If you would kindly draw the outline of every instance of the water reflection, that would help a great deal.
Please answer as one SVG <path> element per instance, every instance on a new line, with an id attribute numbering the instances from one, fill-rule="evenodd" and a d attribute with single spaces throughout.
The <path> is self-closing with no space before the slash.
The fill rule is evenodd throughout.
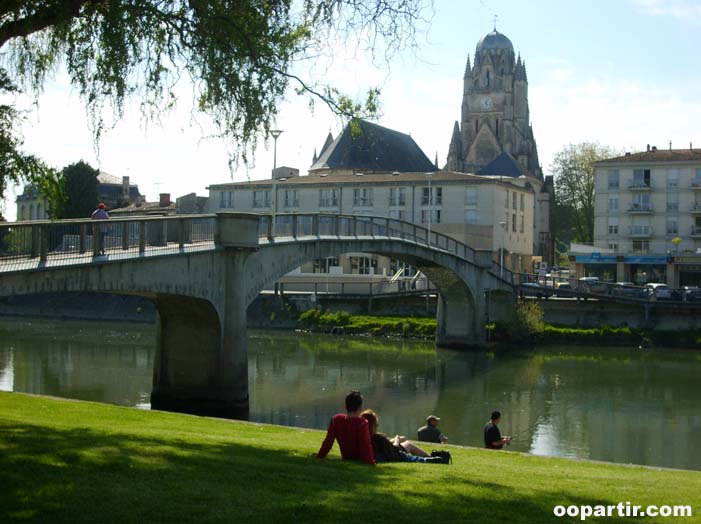
<path id="1" fill-rule="evenodd" d="M 381 430 L 413 437 L 429 413 L 441 416 L 441 428 L 455 444 L 482 445 L 482 428 L 493 408 L 503 411 L 501 432 L 515 436 L 510 449 L 542 454 L 696 469 L 701 469 L 701 459 L 694 445 L 701 441 L 701 391 L 697 386 L 701 370 L 701 355 L 692 351 L 648 351 L 606 348 L 550 348 L 542 351 L 491 353 L 436 350 L 430 343 L 368 339 L 347 339 L 278 332 L 252 332 L 249 339 L 249 379 L 251 420 L 323 429 L 332 415 L 342 409 L 343 397 L 350 388 L 363 391 L 367 405 L 381 413 Z M 154 326 L 35 321 L 0 321 L 0 389 L 53 395 L 127 405 L 148 407 L 155 345 Z"/>

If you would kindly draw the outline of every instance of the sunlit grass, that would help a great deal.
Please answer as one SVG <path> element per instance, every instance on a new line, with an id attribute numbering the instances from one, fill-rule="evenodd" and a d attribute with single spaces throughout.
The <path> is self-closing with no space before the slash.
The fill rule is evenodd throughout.
<path id="1" fill-rule="evenodd" d="M 344 523 L 413 523 L 426 522 L 525 523 L 572 522 L 552 515 L 555 504 L 612 504 L 629 501 L 635 504 L 695 504 L 693 519 L 658 518 L 654 522 L 701 522 L 698 494 L 701 490 L 701 473 L 565 460 L 450 446 L 454 465 L 388 464 L 372 467 L 339 460 L 337 448 L 326 461 L 313 458 L 324 432 L 146 411 L 92 403 L 61 400 L 10 393 L 0 394 L 0 522 L 102 523 L 109 522 Z M 587 522 L 624 523 L 632 520 L 612 517 Z"/>

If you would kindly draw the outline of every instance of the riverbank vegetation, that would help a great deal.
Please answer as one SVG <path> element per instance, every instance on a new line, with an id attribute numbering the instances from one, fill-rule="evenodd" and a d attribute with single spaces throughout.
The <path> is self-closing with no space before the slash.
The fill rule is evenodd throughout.
<path id="1" fill-rule="evenodd" d="M 543 321 L 543 310 L 535 300 L 519 300 L 511 315 L 503 320 L 487 325 L 488 340 L 493 343 L 513 346 L 559 344 L 569 344 L 619 346 L 701 348 L 701 330 L 672 331 L 659 331 L 620 327 L 602 326 L 594 328 L 564 327 L 547 324 Z M 436 331 L 436 318 L 393 317 L 362 315 L 354 315 L 344 312 L 323 312 L 318 309 L 311 309 L 302 313 L 298 319 L 298 327 L 305 330 L 325 333 L 412 338 L 434 338 Z"/>
<path id="2" fill-rule="evenodd" d="M 565 521 L 553 515 L 554 506 L 592 504 L 678 505 L 695 504 L 701 485 L 701 473 L 559 459 L 449 446 L 454 461 L 453 465 L 385 464 L 374 467 L 339 460 L 337 445 L 326 461 L 313 458 L 324 436 L 321 431 L 213 419 L 11 393 L 0 393 L 0 521 L 5 522 L 99 523 L 150 522 L 344 523 L 361 520 L 366 523 L 471 522 L 494 524 L 506 522 L 561 523 Z M 592 522 L 623 523 L 624 518 L 588 519 Z M 700 523 L 697 506 L 693 517 L 681 519 L 686 523 Z M 680 522 L 672 517 L 655 519 L 655 523 Z"/>
<path id="3" fill-rule="evenodd" d="M 318 309 L 311 309 L 304 312 L 299 316 L 298 324 L 301 328 L 316 331 L 344 334 L 364 334 L 376 336 L 434 337 L 436 330 L 436 318 L 400 317 L 390 317 L 363 315 L 354 315 L 344 312 L 322 312 Z"/>

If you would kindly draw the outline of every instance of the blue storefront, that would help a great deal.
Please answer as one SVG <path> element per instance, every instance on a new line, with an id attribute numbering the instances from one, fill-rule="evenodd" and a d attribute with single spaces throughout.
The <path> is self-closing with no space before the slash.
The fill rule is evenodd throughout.
<path id="1" fill-rule="evenodd" d="M 597 253 L 593 253 L 570 256 L 570 261 L 575 263 L 575 270 L 578 277 L 598 277 L 601 281 L 610 282 L 631 282 L 641 285 L 648 283 L 667 283 L 667 270 L 668 258 L 664 255 L 633 255 L 625 256 Z"/>

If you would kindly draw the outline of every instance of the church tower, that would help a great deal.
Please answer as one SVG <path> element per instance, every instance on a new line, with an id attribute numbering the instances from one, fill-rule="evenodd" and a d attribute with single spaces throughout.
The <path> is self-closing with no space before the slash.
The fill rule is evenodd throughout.
<path id="1" fill-rule="evenodd" d="M 542 256 L 544 261 L 552 262 L 552 248 L 549 230 L 549 211 L 553 188 L 552 177 L 543 178 L 530 119 L 528 100 L 528 82 L 525 60 L 515 54 L 513 45 L 509 39 L 495 29 L 477 42 L 472 64 L 468 56 L 463 78 L 463 93 L 460 122 L 456 121 L 453 126 L 445 170 L 511 179 L 513 184 L 532 188 L 535 194 L 534 205 L 533 254 Z"/>
<path id="2" fill-rule="evenodd" d="M 456 122 L 452 133 L 446 169 L 461 172 L 476 172 L 506 151 L 533 177 L 542 180 L 536 145 L 530 122 L 528 102 L 528 84 L 525 62 L 515 56 L 513 45 L 507 37 L 495 29 L 477 42 L 473 66 L 468 55 L 463 81 L 463 96 L 461 112 L 461 122 Z"/>

